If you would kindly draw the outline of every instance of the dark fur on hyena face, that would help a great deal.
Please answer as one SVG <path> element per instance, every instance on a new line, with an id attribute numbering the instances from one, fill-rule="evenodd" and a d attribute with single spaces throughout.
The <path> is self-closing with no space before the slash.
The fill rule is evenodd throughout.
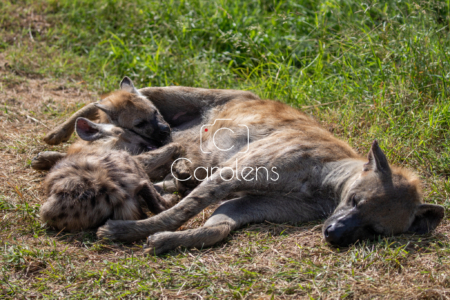
<path id="1" fill-rule="evenodd" d="M 131 154 L 136 155 L 156 148 L 155 144 L 149 141 L 133 131 L 116 126 L 112 124 L 102 124 L 91 122 L 90 120 L 83 118 L 77 118 L 75 126 L 75 131 L 82 140 L 95 143 L 94 147 L 98 145 L 106 149 L 107 145 L 111 149 L 125 150 Z"/>
<path id="2" fill-rule="evenodd" d="M 410 232 L 422 234 L 434 229 L 444 217 L 444 210 L 443 206 L 421 203 L 420 182 L 415 176 L 404 170 L 390 167 L 383 152 L 375 140 L 369 153 L 369 161 L 365 165 L 358 178 L 345 189 L 345 198 L 330 217 L 326 220 L 323 229 L 324 238 L 328 243 L 338 246 L 346 246 L 355 242 L 367 239 L 373 239 L 379 236 L 388 236 L 406 232 Z"/>
<path id="3" fill-rule="evenodd" d="M 112 124 L 132 131 L 140 135 L 153 143 L 155 147 L 159 147 L 169 142 L 171 138 L 171 130 L 170 126 L 164 119 L 158 109 L 135 88 L 130 78 L 126 77 L 120 83 L 121 90 L 113 93 L 96 105 L 107 117 Z"/>

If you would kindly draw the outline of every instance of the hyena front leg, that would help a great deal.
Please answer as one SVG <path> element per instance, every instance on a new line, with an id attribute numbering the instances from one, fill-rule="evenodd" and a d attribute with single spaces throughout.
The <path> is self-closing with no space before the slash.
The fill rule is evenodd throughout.
<path id="1" fill-rule="evenodd" d="M 79 117 L 84 117 L 88 119 L 93 120 L 97 118 L 98 110 L 94 103 L 90 103 L 75 113 L 67 120 L 48 133 L 44 138 L 45 142 L 50 145 L 56 145 L 66 141 L 70 139 L 70 137 L 74 131 L 76 119 Z"/>
<path id="2" fill-rule="evenodd" d="M 262 175 L 257 179 L 248 181 L 236 178 L 232 167 L 235 166 L 237 156 L 231 158 L 223 164 L 223 168 L 212 175 L 195 188 L 191 193 L 173 207 L 153 217 L 139 221 L 109 221 L 97 231 L 97 236 L 101 238 L 105 237 L 113 240 L 132 241 L 142 239 L 152 234 L 163 231 L 174 231 L 205 208 L 212 204 L 224 199 L 234 193 L 254 190 L 259 191 L 277 191 L 281 194 L 289 182 L 290 175 L 286 172 L 283 172 L 283 168 L 279 169 L 281 176 L 285 179 L 278 181 Z M 287 165 L 288 171 L 296 170 L 297 168 L 288 157 L 280 156 L 277 150 L 269 149 L 274 143 L 274 139 L 268 138 L 257 143 L 241 158 L 238 173 L 242 175 L 247 166 L 256 166 L 267 162 L 267 169 L 270 170 L 272 166 L 278 166 Z M 271 157 L 278 158 L 273 161 Z M 285 160 L 290 164 L 282 161 Z M 261 161 L 263 157 L 265 161 Z"/>
<path id="3" fill-rule="evenodd" d="M 117 240 L 130 242 L 146 238 L 151 234 L 162 231 L 174 231 L 205 208 L 211 204 L 221 200 L 234 191 L 239 186 L 239 182 L 234 180 L 228 181 L 223 180 L 219 174 L 213 174 L 210 179 L 203 182 L 186 197 L 173 207 L 153 217 L 139 221 L 118 221 L 110 220 L 103 226 L 98 229 L 97 234 L 98 238 L 108 238 L 113 240 Z"/>
<path id="4" fill-rule="evenodd" d="M 266 221 L 277 223 L 294 222 L 307 221 L 302 219 L 301 206 L 295 199 L 278 196 L 261 196 L 247 195 L 240 198 L 228 201 L 219 206 L 203 227 L 194 229 L 172 232 L 162 232 L 152 235 L 148 238 L 147 245 L 145 252 L 151 255 L 158 255 L 181 246 L 188 248 L 200 248 L 211 246 L 221 241 L 227 237 L 231 231 L 239 228 L 248 223 L 260 223 Z"/>
<path id="5" fill-rule="evenodd" d="M 43 151 L 45 152 L 40 152 L 37 156 L 33 158 L 31 163 L 31 167 L 36 170 L 43 171 L 49 170 L 60 160 L 66 157 L 67 153 L 61 153 L 54 151 Z"/>
<path id="6" fill-rule="evenodd" d="M 174 161 L 177 158 L 181 156 L 184 151 L 184 147 L 177 143 L 171 143 L 158 149 L 135 156 L 134 157 L 137 161 L 143 168 L 151 179 L 155 177 L 154 171 L 158 173 L 157 176 L 159 176 L 162 174 L 166 175 L 171 172 L 170 167 L 170 163 Z M 164 166 L 168 166 L 166 170 L 162 170 Z"/>

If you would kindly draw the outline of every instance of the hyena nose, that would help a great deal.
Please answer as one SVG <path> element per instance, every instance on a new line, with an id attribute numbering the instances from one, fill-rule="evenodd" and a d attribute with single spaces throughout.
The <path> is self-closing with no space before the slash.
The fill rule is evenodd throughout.
<path id="1" fill-rule="evenodd" d="M 324 234 L 325 238 L 328 238 L 330 236 L 330 232 L 329 232 L 333 225 L 329 225 L 325 230 Z"/>
<path id="2" fill-rule="evenodd" d="M 164 135 L 169 135 L 171 131 L 169 126 L 161 123 L 158 125 L 160 133 L 162 133 Z"/>
<path id="3" fill-rule="evenodd" d="M 343 229 L 342 231 L 342 227 L 338 226 L 336 226 L 336 222 L 335 224 L 332 224 L 327 227 L 324 232 L 324 238 L 327 243 L 329 243 L 333 245 L 337 245 L 341 244 Z"/>

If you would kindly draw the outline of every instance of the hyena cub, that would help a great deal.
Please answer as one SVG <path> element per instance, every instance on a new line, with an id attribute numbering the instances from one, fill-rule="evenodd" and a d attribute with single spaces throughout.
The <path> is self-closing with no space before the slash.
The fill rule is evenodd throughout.
<path id="1" fill-rule="evenodd" d="M 120 90 L 113 92 L 106 97 L 101 102 L 88 104 L 51 132 L 43 140 L 50 145 L 55 145 L 68 140 L 71 136 L 74 130 L 75 121 L 80 117 L 82 117 L 102 123 L 107 130 L 120 130 L 113 126 L 107 129 L 105 123 L 110 123 L 132 131 L 138 134 L 146 140 L 147 146 L 146 151 L 156 149 L 167 143 L 170 139 L 171 128 L 153 104 L 140 94 L 135 88 L 131 80 L 126 76 L 120 84 Z M 50 169 L 59 160 L 63 158 L 66 154 L 53 151 L 46 151 L 38 154 L 32 161 L 31 165 L 33 169 L 42 171 Z M 128 147 L 127 151 L 135 155 L 140 153 L 139 148 L 133 147 Z M 155 175 L 151 174 L 157 179 L 168 174 Z"/>
<path id="2" fill-rule="evenodd" d="M 110 124 L 95 124 L 86 119 L 78 118 L 76 122 L 76 131 L 81 138 L 90 142 L 76 142 L 69 150 L 67 156 L 56 163 L 47 176 L 44 182 L 45 191 L 48 196 L 47 202 L 42 206 L 40 212 L 42 220 L 58 230 L 64 230 L 72 232 L 97 227 L 109 219 L 120 220 L 136 220 L 146 218 L 145 212 L 147 209 L 156 214 L 172 206 L 173 198 L 165 199 L 157 193 L 144 170 L 137 161 L 127 152 L 119 149 L 133 149 L 140 152 L 148 150 L 149 145 L 138 135 L 128 130 L 120 128 Z"/>
<path id="3" fill-rule="evenodd" d="M 170 126 L 165 120 L 157 108 L 135 88 L 130 78 L 126 77 L 120 82 L 120 90 L 111 93 L 99 103 L 90 103 L 78 111 L 62 124 L 47 134 L 44 140 L 47 144 L 56 145 L 66 141 L 71 137 L 74 129 L 75 120 L 79 117 L 84 117 L 91 120 L 97 120 L 101 123 L 111 123 L 120 127 L 132 130 L 136 133 L 152 142 L 154 147 L 157 148 L 167 143 L 170 138 L 171 130 Z"/>

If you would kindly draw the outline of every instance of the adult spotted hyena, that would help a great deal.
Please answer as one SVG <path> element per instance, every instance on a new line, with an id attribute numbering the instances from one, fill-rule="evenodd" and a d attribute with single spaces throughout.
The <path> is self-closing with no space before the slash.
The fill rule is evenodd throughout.
<path id="1" fill-rule="evenodd" d="M 180 87 L 143 88 L 136 92 L 145 96 L 158 110 L 173 129 L 172 141 L 185 146 L 185 153 L 172 166 L 173 174 L 179 182 L 194 187 L 191 193 L 175 206 L 151 218 L 137 221 L 109 221 L 97 231 L 98 237 L 126 241 L 132 241 L 148 237 L 148 253 L 157 254 L 179 246 L 200 247 L 212 245 L 224 239 L 231 231 L 251 222 L 301 222 L 328 217 L 323 228 L 324 240 L 337 245 L 347 245 L 358 240 L 368 239 L 381 235 L 390 235 L 408 232 L 424 233 L 434 229 L 443 218 L 444 210 L 441 206 L 422 203 L 419 179 L 412 173 L 400 168 L 390 166 L 378 143 L 374 142 L 366 159 L 360 156 L 346 143 L 336 138 L 311 118 L 300 111 L 282 103 L 261 99 L 248 92 L 225 90 L 214 90 Z M 189 219 L 211 204 L 232 197 L 218 208 L 202 228 L 173 232 Z M 153 164 L 142 159 L 147 168 Z M 116 125 L 121 126 L 120 119 L 116 119 Z M 170 144 L 159 149 L 163 152 Z"/>
<path id="2" fill-rule="evenodd" d="M 140 153 L 152 146 L 140 136 L 133 132 L 110 124 L 96 124 L 80 117 L 76 121 L 76 130 L 80 138 L 90 142 L 80 141 L 70 147 L 66 156 L 57 162 L 45 179 L 44 185 L 48 198 L 40 210 L 41 219 L 54 228 L 72 232 L 97 227 L 102 224 L 108 219 L 123 220 L 135 220 L 147 217 L 145 211 L 149 210 L 153 213 L 157 214 L 173 205 L 173 196 L 165 199 L 156 192 L 147 175 L 141 166 L 138 159 L 133 158 L 126 150 L 132 150 Z"/>

